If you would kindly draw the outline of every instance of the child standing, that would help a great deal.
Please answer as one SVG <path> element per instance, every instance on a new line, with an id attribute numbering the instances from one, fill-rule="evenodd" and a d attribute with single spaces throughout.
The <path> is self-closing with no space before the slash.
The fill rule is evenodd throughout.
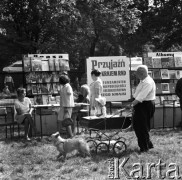
<path id="1" fill-rule="evenodd" d="M 104 97 L 98 97 L 100 98 L 95 98 L 95 99 L 98 104 L 99 109 L 98 107 L 96 110 L 96 116 L 102 117 L 106 117 L 107 115 L 106 108 L 105 104 L 106 106 L 106 98 Z"/>

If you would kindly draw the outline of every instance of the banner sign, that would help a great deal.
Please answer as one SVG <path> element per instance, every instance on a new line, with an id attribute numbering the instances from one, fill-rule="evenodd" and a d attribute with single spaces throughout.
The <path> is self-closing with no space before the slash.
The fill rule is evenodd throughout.
<path id="1" fill-rule="evenodd" d="M 130 65 L 130 61 L 128 57 L 124 56 L 110 56 L 106 57 L 89 57 L 87 60 L 87 73 L 88 85 L 90 85 L 93 81 L 91 77 L 91 72 L 93 69 L 97 69 L 101 71 L 101 78 L 103 82 L 103 92 L 102 96 L 106 97 L 107 101 L 125 101 L 131 98 L 130 81 L 129 71 Z"/>
<path id="2" fill-rule="evenodd" d="M 148 52 L 148 57 L 155 57 L 159 56 L 160 57 L 168 57 L 172 56 L 173 57 L 177 55 L 180 55 L 181 57 L 182 53 L 182 52 Z"/>

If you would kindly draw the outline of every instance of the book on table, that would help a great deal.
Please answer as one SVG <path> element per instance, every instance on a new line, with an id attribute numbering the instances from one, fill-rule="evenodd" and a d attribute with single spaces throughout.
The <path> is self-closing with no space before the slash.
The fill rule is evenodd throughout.
<path id="1" fill-rule="evenodd" d="M 156 105 L 160 105 L 161 103 L 160 97 L 158 96 L 156 96 L 155 103 Z"/>
<path id="2" fill-rule="evenodd" d="M 48 103 L 48 95 L 42 95 L 42 99 L 43 105 L 49 104 Z"/>
<path id="3" fill-rule="evenodd" d="M 42 95 L 37 95 L 35 96 L 34 97 L 34 103 L 37 105 L 42 105 L 43 104 Z"/>
<path id="4" fill-rule="evenodd" d="M 162 105 L 164 100 L 165 100 L 164 96 L 160 96 L 160 101 Z"/>

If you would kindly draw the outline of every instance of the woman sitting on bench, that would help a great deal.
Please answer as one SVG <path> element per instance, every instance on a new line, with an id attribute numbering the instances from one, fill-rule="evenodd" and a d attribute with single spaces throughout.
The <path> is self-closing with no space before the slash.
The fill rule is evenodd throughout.
<path id="1" fill-rule="evenodd" d="M 29 141 L 30 141 L 29 134 L 28 136 L 30 128 L 33 128 L 36 135 L 36 129 L 33 123 L 32 112 L 33 109 L 31 107 L 32 105 L 30 99 L 28 97 L 24 97 L 26 96 L 26 90 L 23 88 L 18 88 L 17 91 L 17 95 L 18 97 L 16 101 L 15 99 L 15 109 L 17 113 L 16 112 L 15 118 L 19 124 L 24 124 L 25 132 L 25 139 Z"/>

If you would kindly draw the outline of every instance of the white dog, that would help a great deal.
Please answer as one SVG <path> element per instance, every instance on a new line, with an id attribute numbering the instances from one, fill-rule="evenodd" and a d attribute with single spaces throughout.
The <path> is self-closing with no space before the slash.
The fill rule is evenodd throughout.
<path id="1" fill-rule="evenodd" d="M 57 148 L 58 152 L 59 150 L 59 156 L 58 154 L 57 159 L 61 157 L 62 155 L 64 159 L 65 160 L 67 153 L 69 153 L 75 150 L 76 150 L 81 153 L 85 158 L 86 154 L 88 156 L 90 156 L 90 150 L 89 146 L 86 141 L 82 138 L 78 138 L 77 136 L 77 138 L 69 139 L 64 139 L 60 136 L 59 132 L 57 132 L 51 135 L 51 136 L 53 140 L 54 144 Z"/>

